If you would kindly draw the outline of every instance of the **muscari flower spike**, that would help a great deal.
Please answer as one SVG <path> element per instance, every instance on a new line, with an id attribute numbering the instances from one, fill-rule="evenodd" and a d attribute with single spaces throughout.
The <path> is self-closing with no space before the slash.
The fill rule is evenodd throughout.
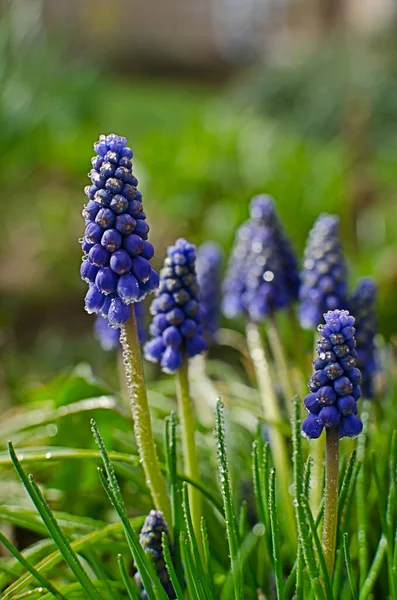
<path id="1" fill-rule="evenodd" d="M 154 253 L 153 246 L 147 241 L 149 229 L 143 209 L 141 193 L 137 189 L 138 181 L 132 173 L 132 150 L 128 147 L 126 138 L 112 134 L 101 136 L 94 146 L 96 153 L 92 160 L 91 185 L 84 188 L 89 200 L 82 212 L 86 225 L 82 246 L 84 254 L 81 267 L 81 277 L 90 286 L 85 298 L 85 308 L 88 313 L 96 313 L 108 320 L 110 326 L 120 328 L 129 318 L 131 304 L 143 300 L 146 294 L 157 288 L 159 278 L 149 262 Z"/>
<path id="2" fill-rule="evenodd" d="M 302 433 L 306 438 L 317 439 L 325 428 L 339 427 L 339 437 L 355 437 L 361 433 L 363 425 L 357 414 L 357 401 L 361 395 L 361 373 L 357 366 L 357 357 L 355 337 L 354 318 L 347 310 L 333 310 L 324 314 L 325 324 L 317 326 L 321 336 L 317 344 L 317 351 L 318 357 L 313 364 L 315 371 L 309 382 L 310 393 L 304 399 L 305 406 L 309 413 L 302 424 Z"/>
<path id="3" fill-rule="evenodd" d="M 374 339 L 377 332 L 377 322 L 375 308 L 377 293 L 377 286 L 374 280 L 370 278 L 364 278 L 358 282 L 355 291 L 350 301 L 351 312 L 355 317 L 356 338 L 357 364 L 362 374 L 362 382 L 361 386 L 364 398 L 373 398 L 374 394 L 373 383 L 373 378 L 378 369 L 375 353 L 375 348 Z"/>
<path id="4" fill-rule="evenodd" d="M 204 336 L 208 342 L 212 341 L 219 325 L 219 314 L 221 297 L 221 271 L 223 255 L 219 245 L 214 242 L 207 242 L 199 247 L 196 260 L 196 269 L 199 288 L 200 309 L 202 318 L 203 330 Z"/>
<path id="5" fill-rule="evenodd" d="M 107 319 L 97 314 L 94 324 L 94 334 L 100 345 L 104 351 L 111 351 L 121 347 L 120 342 L 120 329 L 111 327 Z M 134 307 L 137 324 L 138 336 L 141 343 L 145 342 L 147 336 L 144 321 L 144 303 L 134 303 Z"/>
<path id="6" fill-rule="evenodd" d="M 171 557 L 173 557 L 173 550 L 167 526 L 163 518 L 162 512 L 157 510 L 151 510 L 149 514 L 146 518 L 140 534 L 140 543 L 144 551 L 151 561 L 157 574 L 168 597 L 173 600 L 177 598 L 169 576 L 164 557 L 162 543 L 162 534 L 165 533 L 168 539 L 170 549 Z M 135 576 L 136 583 L 142 591 L 141 596 L 141 600 L 147 600 L 148 596 L 143 586 L 141 578 L 138 571 Z"/>
<path id="7" fill-rule="evenodd" d="M 253 198 L 250 207 L 250 213 L 251 219 L 240 228 L 237 234 L 237 239 L 231 257 L 224 285 L 223 311 L 226 316 L 233 317 L 246 312 L 252 321 L 259 321 L 273 312 L 288 306 L 297 298 L 299 286 L 299 276 L 297 262 L 290 243 L 283 231 L 276 214 L 273 200 L 269 196 L 261 195 Z"/>
<path id="8" fill-rule="evenodd" d="M 343 250 L 339 235 L 339 218 L 333 215 L 323 214 L 316 221 L 309 235 L 305 251 L 303 269 L 301 275 L 301 284 L 299 296 L 300 302 L 299 310 L 301 326 L 306 329 L 315 329 L 321 323 L 323 314 L 330 310 L 346 308 L 347 304 L 346 298 L 347 294 L 346 268 Z"/>
<path id="9" fill-rule="evenodd" d="M 175 244 L 167 249 L 167 256 L 164 262 L 164 266 L 160 273 L 160 284 L 150 309 L 153 316 L 153 320 L 149 330 L 153 338 L 145 345 L 144 353 L 147 360 L 160 363 L 163 371 L 167 373 L 175 373 L 182 365 L 184 353 L 190 358 L 203 352 L 208 347 L 202 333 L 202 326 L 199 299 L 199 288 L 195 269 L 196 253 L 195 246 L 181 238 L 177 240 Z"/>
<path id="10" fill-rule="evenodd" d="M 253 197 L 251 204 L 250 213 L 253 221 L 272 230 L 278 246 L 284 271 L 284 274 L 291 301 L 297 301 L 299 296 L 300 280 L 299 266 L 297 258 L 291 242 L 284 231 L 276 212 L 274 200 L 271 196 L 264 194 Z"/>

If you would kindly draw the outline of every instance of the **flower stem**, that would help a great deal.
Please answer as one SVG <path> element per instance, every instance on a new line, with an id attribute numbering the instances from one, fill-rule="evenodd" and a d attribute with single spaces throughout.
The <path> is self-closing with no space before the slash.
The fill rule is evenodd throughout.
<path id="1" fill-rule="evenodd" d="M 256 373 L 258 387 L 262 398 L 264 417 L 272 423 L 282 423 L 282 418 L 280 408 L 276 397 L 271 379 L 269 365 L 262 342 L 259 330 L 257 325 L 251 322 L 247 326 L 247 342 Z M 292 480 L 291 468 L 284 438 L 277 427 L 269 424 L 268 431 L 273 459 L 277 472 L 282 474 L 278 481 L 284 502 L 285 518 L 283 521 L 285 526 L 285 531 L 295 546 L 296 543 L 296 528 L 292 503 L 292 497 L 289 491 L 289 485 Z"/>
<path id="2" fill-rule="evenodd" d="M 323 533 L 323 549 L 329 575 L 331 582 L 333 573 L 335 556 L 338 510 L 338 486 L 339 464 L 339 427 L 333 427 L 326 430 L 326 475 L 325 498 L 325 509 Z"/>
<path id="3" fill-rule="evenodd" d="M 134 429 L 139 453 L 146 479 L 146 483 L 151 493 L 155 508 L 161 511 L 171 531 L 172 526 L 171 511 L 171 506 L 164 479 L 161 473 L 152 431 L 151 421 L 144 375 L 140 344 L 138 337 L 135 312 L 132 306 L 130 318 L 121 329 L 120 341 L 122 345 L 128 395 L 134 422 Z"/>
<path id="4" fill-rule="evenodd" d="M 186 474 L 195 481 L 200 480 L 198 459 L 195 440 L 195 430 L 192 399 L 191 400 L 188 375 L 188 360 L 185 354 L 181 367 L 178 371 L 176 377 L 176 384 L 178 404 L 181 427 L 182 443 Z M 201 524 L 202 509 L 202 505 L 200 493 L 196 488 L 189 486 L 189 501 L 193 525 L 198 542 L 201 540 L 200 528 Z"/>
<path id="5" fill-rule="evenodd" d="M 290 407 L 294 393 L 293 386 L 290 379 L 290 375 L 284 350 L 280 337 L 276 319 L 274 313 L 270 315 L 266 325 L 267 334 L 270 346 L 275 362 L 277 374 L 287 407 L 290 408 Z"/>

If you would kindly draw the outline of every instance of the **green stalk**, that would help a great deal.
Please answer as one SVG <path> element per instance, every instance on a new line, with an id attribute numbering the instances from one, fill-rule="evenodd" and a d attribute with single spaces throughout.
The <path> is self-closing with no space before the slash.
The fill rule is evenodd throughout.
<path id="1" fill-rule="evenodd" d="M 262 398 L 264 417 L 272 423 L 282 423 L 282 417 L 278 401 L 276 397 L 271 379 L 269 365 L 258 327 L 253 323 L 247 324 L 247 341 L 251 357 L 256 373 L 258 387 Z M 297 541 L 294 514 L 292 504 L 292 498 L 289 491 L 289 485 L 292 480 L 291 468 L 284 438 L 277 427 L 269 424 L 268 430 L 273 459 L 275 464 L 276 470 L 283 475 L 278 482 L 282 496 L 284 501 L 283 505 L 285 513 L 283 521 L 286 534 L 290 537 L 290 541 L 295 545 Z"/>
<path id="2" fill-rule="evenodd" d="M 188 358 L 184 355 L 182 366 L 178 371 L 176 377 L 176 383 L 179 415 L 181 426 L 181 431 L 185 471 L 188 476 L 195 481 L 200 480 L 198 459 L 195 438 L 195 429 L 192 400 L 191 400 L 188 375 Z M 200 494 L 196 488 L 189 486 L 189 500 L 194 530 L 197 539 L 201 540 L 200 526 L 201 528 L 202 504 Z"/>
<path id="3" fill-rule="evenodd" d="M 270 346 L 275 362 L 277 374 L 287 408 L 290 408 L 292 399 L 294 395 L 294 389 L 290 378 L 290 374 L 282 342 L 280 337 L 275 314 L 271 313 L 266 323 L 266 330 Z"/>
<path id="4" fill-rule="evenodd" d="M 127 388 L 134 422 L 134 429 L 139 453 L 145 475 L 147 485 L 151 493 L 154 504 L 157 509 L 162 511 L 165 520 L 170 528 L 172 528 L 171 506 L 164 479 L 161 472 L 153 436 L 140 347 L 137 330 L 135 312 L 132 306 L 130 318 L 121 329 L 120 341 L 122 345 Z"/>
<path id="5" fill-rule="evenodd" d="M 339 427 L 333 427 L 326 430 L 326 475 L 325 498 L 325 509 L 323 535 L 323 550 L 330 580 L 332 581 L 332 577 L 334 568 L 338 514 L 338 486 L 339 464 Z"/>

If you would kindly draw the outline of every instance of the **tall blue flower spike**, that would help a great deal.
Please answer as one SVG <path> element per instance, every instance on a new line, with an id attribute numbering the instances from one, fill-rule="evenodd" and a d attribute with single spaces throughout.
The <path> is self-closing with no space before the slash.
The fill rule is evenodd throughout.
<path id="1" fill-rule="evenodd" d="M 235 240 L 230 257 L 226 275 L 222 286 L 223 296 L 221 307 L 223 314 L 228 318 L 234 318 L 243 314 L 245 309 L 242 297 L 246 287 L 246 283 L 245 279 L 247 262 L 250 255 L 253 231 L 257 228 L 254 223 L 248 220 L 240 226 L 237 231 Z"/>
<path id="2" fill-rule="evenodd" d="M 350 309 L 355 318 L 356 338 L 357 363 L 362 373 L 362 388 L 363 396 L 367 398 L 373 398 L 374 394 L 373 383 L 373 378 L 378 369 L 376 358 L 374 339 L 377 332 L 377 323 L 375 307 L 377 295 L 377 286 L 374 280 L 370 278 L 363 278 L 358 283 L 355 291 L 350 301 Z"/>
<path id="3" fill-rule="evenodd" d="M 164 532 L 167 536 L 171 555 L 173 559 L 173 550 L 167 526 L 163 518 L 162 512 L 157 510 L 151 510 L 145 521 L 140 534 L 140 543 L 144 551 L 151 561 L 158 576 L 167 595 L 171 600 L 175 600 L 176 595 L 169 576 L 165 561 L 162 544 L 162 536 Z M 140 575 L 137 572 L 135 579 L 138 586 L 142 591 L 141 596 L 141 600 L 147 600 L 148 596 L 144 589 Z"/>
<path id="4" fill-rule="evenodd" d="M 342 246 L 339 236 L 339 218 L 333 215 L 323 214 L 318 218 L 310 232 L 304 255 L 303 269 L 301 274 L 300 301 L 300 321 L 303 328 L 308 329 L 315 329 L 321 323 L 323 314 L 329 310 L 347 308 L 347 279 L 345 260 Z"/>
<path id="5" fill-rule="evenodd" d="M 197 278 L 200 291 L 199 296 L 204 336 L 208 342 L 212 341 L 219 326 L 219 319 L 221 296 L 221 271 L 223 255 L 219 245 L 214 242 L 208 242 L 200 246 L 197 253 L 196 266 Z"/>
<path id="6" fill-rule="evenodd" d="M 94 333 L 102 349 L 106 351 L 110 351 L 115 350 L 120 347 L 120 329 L 111 327 L 107 319 L 97 314 L 94 324 Z M 137 323 L 138 335 L 140 342 L 144 343 L 147 337 L 144 320 L 144 302 L 134 303 L 135 314 Z"/>
<path id="7" fill-rule="evenodd" d="M 254 197 L 251 202 L 250 214 L 253 221 L 272 230 L 279 249 L 286 282 L 291 302 L 298 300 L 299 295 L 300 281 L 299 267 L 297 257 L 290 240 L 287 236 L 277 215 L 274 200 L 271 196 L 263 194 Z"/>
<path id="8" fill-rule="evenodd" d="M 169 247 L 163 268 L 160 273 L 160 284 L 150 309 L 153 316 L 153 320 L 149 330 L 152 338 L 145 346 L 144 353 L 147 360 L 160 363 L 163 371 L 167 373 L 173 373 L 181 367 L 184 353 L 190 358 L 201 353 L 207 348 L 207 344 L 203 337 L 199 298 L 199 288 L 195 269 L 196 253 L 196 247 L 181 238 L 176 241 L 175 245 Z"/>
<path id="9" fill-rule="evenodd" d="M 254 321 L 259 321 L 274 311 L 288 306 L 297 299 L 299 287 L 299 276 L 297 260 L 293 252 L 291 244 L 284 232 L 276 214 L 273 200 L 269 196 L 261 195 L 253 198 L 250 207 L 250 213 L 251 219 L 242 225 L 238 231 L 235 245 L 231 255 L 228 269 L 223 287 L 224 295 L 222 307 L 225 316 L 232 317 L 245 313 Z"/>
<path id="10" fill-rule="evenodd" d="M 88 313 L 96 313 L 108 320 L 110 326 L 119 328 L 128 320 L 130 312 L 129 305 L 142 300 L 148 292 L 154 291 L 158 285 L 159 278 L 149 262 L 154 254 L 153 246 L 147 241 L 149 229 L 143 209 L 141 193 L 137 189 L 138 181 L 132 173 L 132 150 L 128 147 L 126 138 L 112 134 L 101 136 L 94 146 L 96 153 L 92 160 L 92 168 L 90 172 L 91 184 L 84 189 L 89 201 L 82 212 L 86 225 L 82 246 L 84 253 L 81 268 L 81 278 L 90 285 L 85 300 L 85 307 Z"/>
<path id="11" fill-rule="evenodd" d="M 315 371 L 309 382 L 310 393 L 304 398 L 304 404 L 309 413 L 302 424 L 302 434 L 308 438 L 315 439 L 320 436 L 324 428 L 339 427 L 339 437 L 355 437 L 361 433 L 363 425 L 357 414 L 357 401 L 361 395 L 361 373 L 357 366 L 357 358 L 354 322 L 354 317 L 346 310 L 335 310 L 327 312 L 324 316 L 325 324 L 317 326 L 321 336 L 317 344 L 317 351 L 318 357 L 313 363 Z"/>

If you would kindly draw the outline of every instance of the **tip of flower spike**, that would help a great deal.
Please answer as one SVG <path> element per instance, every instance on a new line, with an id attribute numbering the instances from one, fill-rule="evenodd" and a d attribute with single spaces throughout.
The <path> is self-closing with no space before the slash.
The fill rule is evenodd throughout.
<path id="1" fill-rule="evenodd" d="M 369 278 L 362 278 L 357 284 L 356 289 L 354 295 L 354 299 L 360 303 L 369 302 L 374 302 L 376 298 L 377 294 L 377 284 L 373 279 L 368 277 Z"/>
<path id="2" fill-rule="evenodd" d="M 266 224 L 264 225 L 272 224 L 276 217 L 275 212 L 275 207 L 273 198 L 270 196 L 265 194 L 261 194 L 253 197 L 250 204 L 250 213 L 251 219 L 255 222 Z"/>

